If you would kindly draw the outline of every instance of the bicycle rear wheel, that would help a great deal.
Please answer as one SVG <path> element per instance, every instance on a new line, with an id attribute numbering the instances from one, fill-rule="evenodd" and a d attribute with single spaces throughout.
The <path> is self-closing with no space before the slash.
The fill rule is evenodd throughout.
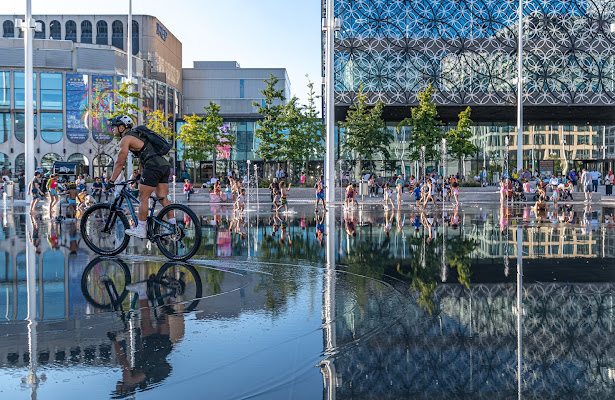
<path id="1" fill-rule="evenodd" d="M 202 231 L 199 219 L 191 209 L 181 204 L 170 204 L 161 210 L 152 222 L 155 241 L 161 252 L 167 257 L 173 260 L 184 261 L 194 256 L 200 247 Z M 176 224 L 170 224 L 166 221 L 173 216 L 176 220 Z"/>
<path id="2" fill-rule="evenodd" d="M 111 204 L 104 203 L 102 204 L 96 204 L 88 208 L 82 216 L 80 228 L 83 239 L 87 246 L 95 252 L 102 255 L 111 256 L 119 254 L 127 247 L 130 237 L 124 232 L 129 226 L 128 220 L 121 210 L 111 211 Z"/>
<path id="3" fill-rule="evenodd" d="M 201 278 L 197 270 L 192 266 L 188 264 L 179 262 L 170 262 L 163 265 L 156 276 L 156 281 L 154 284 L 156 299 L 159 305 L 170 305 L 179 303 L 186 304 L 184 311 L 191 311 L 197 306 L 202 295 L 203 287 Z"/>
<path id="4" fill-rule="evenodd" d="M 87 265 L 82 275 L 81 282 L 81 289 L 85 299 L 91 304 L 97 308 L 103 309 L 116 308 L 121 304 L 128 294 L 126 287 L 131 281 L 131 275 L 128 267 L 122 260 L 101 257 L 97 257 Z"/>

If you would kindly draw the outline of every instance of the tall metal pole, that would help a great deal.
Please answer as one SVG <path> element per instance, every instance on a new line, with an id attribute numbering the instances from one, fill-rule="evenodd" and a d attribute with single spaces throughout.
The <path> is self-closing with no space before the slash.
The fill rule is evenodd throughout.
<path id="1" fill-rule="evenodd" d="M 335 29 L 334 6 L 334 0 L 326 0 L 326 16 L 323 22 L 323 28 L 326 32 L 325 61 L 325 109 L 326 143 L 325 166 L 324 170 L 325 174 L 326 195 L 327 201 L 332 202 L 335 200 L 335 179 L 334 140 L 335 136 L 334 91 L 334 39 Z"/>
<path id="2" fill-rule="evenodd" d="M 524 313 L 522 300 L 523 296 L 522 292 L 523 288 L 523 261 L 522 257 L 523 253 L 522 233 L 522 229 L 518 227 L 516 230 L 517 252 L 517 300 L 516 304 L 517 322 L 517 341 L 518 361 L 517 359 L 518 398 L 521 399 L 522 387 L 522 322 Z"/>
<path id="3" fill-rule="evenodd" d="M 31 0 L 26 0 L 26 9 L 25 20 L 21 23 L 21 28 L 23 32 L 24 40 L 24 73 L 25 81 L 24 85 L 25 95 L 25 147 L 24 151 L 25 155 L 25 172 L 26 180 L 33 179 L 35 167 L 34 154 L 34 137 L 33 82 L 33 37 L 36 24 L 32 17 Z M 29 195 L 26 199 L 27 202 L 32 201 Z"/>
<path id="4" fill-rule="evenodd" d="M 132 18 L 132 0 L 129 0 L 129 6 L 127 30 L 127 47 L 126 45 L 127 53 L 127 78 L 129 85 L 133 84 L 132 83 Z M 129 152 L 127 159 L 127 178 L 130 179 L 133 171 L 133 160 L 132 153 Z M 175 196 L 175 179 L 173 179 L 174 184 L 173 187 L 173 196 Z M 132 87 L 133 86 L 129 86 L 128 92 L 132 94 Z M 130 99 L 131 103 L 134 100 Z M 175 171 L 175 166 L 173 170 Z"/>
<path id="5" fill-rule="evenodd" d="M 518 72 L 517 105 L 517 171 L 521 170 L 523 167 L 523 0 L 519 0 L 518 17 L 518 64 L 517 68 Z"/>

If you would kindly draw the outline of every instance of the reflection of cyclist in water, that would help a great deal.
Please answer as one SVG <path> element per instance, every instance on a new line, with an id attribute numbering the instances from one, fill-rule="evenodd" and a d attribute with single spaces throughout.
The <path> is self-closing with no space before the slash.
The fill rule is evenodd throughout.
<path id="1" fill-rule="evenodd" d="M 132 341 L 128 330 L 121 332 L 110 332 L 108 335 L 112 342 L 117 355 L 117 359 L 122 369 L 122 380 L 117 382 L 116 389 L 112 396 L 127 396 L 164 380 L 170 375 L 172 368 L 167 359 L 174 345 L 183 339 L 185 329 L 183 313 L 178 309 L 171 314 L 160 308 L 148 308 L 148 298 L 144 296 L 141 302 L 140 316 L 132 316 L 138 319 L 138 328 L 134 330 L 137 337 Z M 175 304 L 174 307 L 181 307 L 181 304 Z M 136 343 L 132 349 L 131 343 Z"/>

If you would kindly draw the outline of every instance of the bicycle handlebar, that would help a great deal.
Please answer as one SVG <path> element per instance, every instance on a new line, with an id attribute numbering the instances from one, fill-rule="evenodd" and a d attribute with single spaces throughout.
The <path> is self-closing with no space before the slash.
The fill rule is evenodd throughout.
<path id="1" fill-rule="evenodd" d="M 126 186 L 130 184 L 135 183 L 137 180 L 137 178 L 135 178 L 122 182 L 113 184 L 116 186 Z"/>

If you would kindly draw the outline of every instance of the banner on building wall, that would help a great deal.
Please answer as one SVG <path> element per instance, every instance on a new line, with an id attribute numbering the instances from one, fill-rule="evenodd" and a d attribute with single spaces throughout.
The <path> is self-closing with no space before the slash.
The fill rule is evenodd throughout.
<path id="1" fill-rule="evenodd" d="M 78 144 L 84 143 L 88 137 L 88 75 L 78 74 L 66 74 L 66 107 L 67 111 L 66 126 L 66 134 L 68 139 L 72 142 Z"/>
<path id="2" fill-rule="evenodd" d="M 95 141 L 103 141 L 105 142 L 111 139 L 110 128 L 107 123 L 109 117 L 113 111 L 113 96 L 112 92 L 113 88 L 113 77 L 109 76 L 92 75 L 92 131 L 99 134 L 93 134 Z"/>
<path id="3" fill-rule="evenodd" d="M 219 160 L 230 159 L 230 155 L 231 151 L 230 145 L 217 145 L 217 159 Z M 221 143 L 228 142 L 230 141 L 226 137 L 230 135 L 231 130 L 230 128 L 230 124 L 225 124 L 219 129 L 220 133 L 218 137 Z"/>

